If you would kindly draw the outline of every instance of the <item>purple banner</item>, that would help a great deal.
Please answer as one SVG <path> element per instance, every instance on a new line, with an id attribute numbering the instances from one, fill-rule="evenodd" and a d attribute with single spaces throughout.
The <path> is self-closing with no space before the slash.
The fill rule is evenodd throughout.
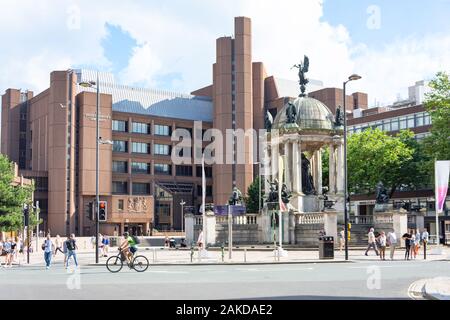
<path id="1" fill-rule="evenodd" d="M 246 211 L 246 207 L 241 205 L 231 205 L 231 214 L 234 216 L 245 215 Z M 226 205 L 221 205 L 217 206 L 214 206 L 214 214 L 218 216 L 227 216 L 228 214 L 228 206 Z"/>

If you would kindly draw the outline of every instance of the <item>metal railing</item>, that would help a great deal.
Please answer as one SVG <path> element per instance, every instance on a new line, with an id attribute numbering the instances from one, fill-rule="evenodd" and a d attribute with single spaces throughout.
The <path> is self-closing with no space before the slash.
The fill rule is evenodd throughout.
<path id="1" fill-rule="evenodd" d="M 324 214 L 320 213 L 309 213 L 307 214 L 298 214 L 296 218 L 296 223 L 299 224 L 323 224 L 324 222 Z"/>

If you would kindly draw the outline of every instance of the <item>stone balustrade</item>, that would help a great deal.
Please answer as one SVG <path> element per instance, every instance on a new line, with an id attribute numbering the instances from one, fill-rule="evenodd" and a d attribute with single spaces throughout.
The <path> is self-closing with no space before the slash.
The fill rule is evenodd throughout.
<path id="1" fill-rule="evenodd" d="M 324 214 L 322 213 L 309 213 L 305 214 L 298 214 L 296 223 L 299 224 L 323 224 L 324 222 Z"/>

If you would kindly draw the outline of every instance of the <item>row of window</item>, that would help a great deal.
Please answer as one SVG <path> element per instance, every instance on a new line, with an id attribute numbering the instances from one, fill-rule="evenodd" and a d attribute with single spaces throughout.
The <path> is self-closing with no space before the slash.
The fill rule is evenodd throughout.
<path id="1" fill-rule="evenodd" d="M 151 144 L 149 143 L 136 142 L 132 142 L 132 153 L 151 154 Z M 171 151 L 172 147 L 170 145 L 158 144 L 153 144 L 153 153 L 156 155 L 171 155 Z M 113 152 L 121 152 L 125 153 L 128 152 L 128 141 L 118 140 L 113 140 Z"/>
<path id="2" fill-rule="evenodd" d="M 143 162 L 131 162 L 131 173 L 140 174 L 151 174 L 151 164 Z M 113 161 L 112 166 L 113 172 L 118 173 L 128 173 L 128 161 Z M 193 170 L 192 166 L 186 165 L 176 165 L 176 176 L 193 176 Z M 155 174 L 163 174 L 172 175 L 172 165 L 166 164 L 160 164 L 156 163 L 158 164 L 154 164 L 154 168 Z M 212 177 L 212 167 L 205 167 L 205 177 Z M 202 177 L 202 169 L 199 165 L 196 168 L 196 177 Z"/>
<path id="3" fill-rule="evenodd" d="M 144 183 L 132 182 L 132 195 L 151 195 L 151 183 Z M 112 194 L 128 194 L 128 182 L 122 181 L 112 181 Z M 211 185 L 207 185 L 206 188 L 206 196 L 211 197 L 213 193 L 213 189 Z M 202 186 L 197 184 L 197 196 L 202 197 Z"/>
<path id="4" fill-rule="evenodd" d="M 151 134 L 151 125 L 148 123 L 136 122 L 132 122 L 131 129 L 131 133 L 146 134 Z M 128 121 L 120 120 L 112 120 L 112 130 L 118 132 L 128 132 Z M 171 127 L 166 125 L 154 125 L 154 134 L 162 136 L 171 136 Z"/>
<path id="5" fill-rule="evenodd" d="M 349 126 L 348 131 L 350 133 L 363 131 L 369 128 L 377 128 L 383 131 L 387 132 L 413 128 L 418 127 L 429 125 L 431 124 L 431 118 L 427 112 L 422 112 L 414 114 L 411 115 L 398 117 L 376 121 L 363 124 L 359 125 Z"/>

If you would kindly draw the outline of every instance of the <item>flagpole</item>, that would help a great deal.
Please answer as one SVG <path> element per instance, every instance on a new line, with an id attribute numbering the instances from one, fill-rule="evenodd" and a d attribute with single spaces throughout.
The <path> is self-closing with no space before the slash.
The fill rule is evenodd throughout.
<path id="1" fill-rule="evenodd" d="M 440 246 L 439 229 L 439 217 L 438 219 L 439 213 L 439 203 L 438 205 L 439 200 L 438 189 L 439 187 L 438 182 L 438 178 L 437 161 L 435 160 L 435 205 L 435 213 L 436 233 L 436 243 L 438 247 Z"/>
<path id="2" fill-rule="evenodd" d="M 203 224 L 202 222 L 203 234 L 204 250 L 206 250 L 207 242 L 207 236 L 206 217 L 206 181 L 205 176 L 204 157 L 204 153 L 202 156 L 202 198 L 203 218 Z"/>

